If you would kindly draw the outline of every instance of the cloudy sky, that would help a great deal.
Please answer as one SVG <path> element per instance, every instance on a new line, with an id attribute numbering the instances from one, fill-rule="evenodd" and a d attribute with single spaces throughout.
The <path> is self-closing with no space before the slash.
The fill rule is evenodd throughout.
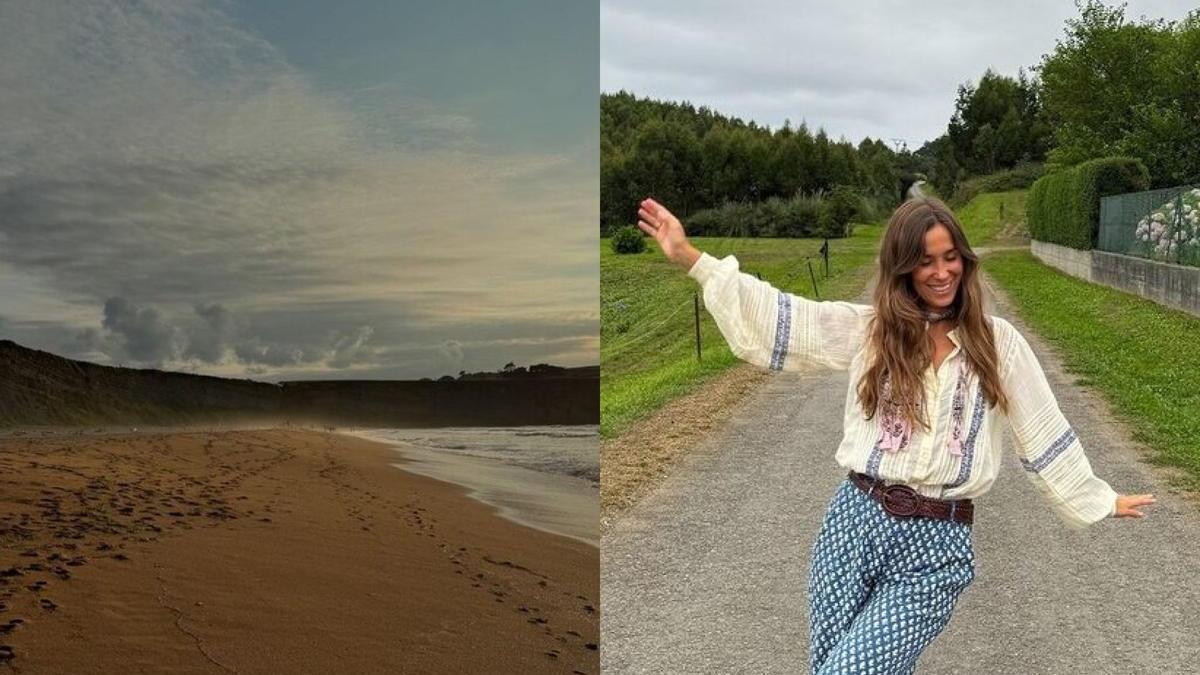
<path id="1" fill-rule="evenodd" d="M 273 380 L 297 378 L 412 378 L 543 362 L 568 365 L 598 364 L 598 269 L 595 226 L 598 216 L 598 6 L 545 1 L 404 3 L 295 1 L 208 1 L 4 0 L 0 10 L 0 337 L 79 359 Z"/>
<path id="2" fill-rule="evenodd" d="M 929 1 L 869 0 L 829 2 L 782 0 L 601 0 L 601 87 L 604 92 L 629 91 L 640 96 L 705 105 L 720 112 L 778 128 L 787 120 L 825 128 L 832 137 L 902 139 L 913 149 L 944 132 L 953 111 L 958 84 L 978 80 L 987 68 L 1015 77 L 1019 68 L 1035 66 L 1062 35 L 1066 20 L 1079 15 L 1072 0 Z M 1129 0 L 1125 17 L 1180 19 L 1197 6 L 1195 0 Z"/>

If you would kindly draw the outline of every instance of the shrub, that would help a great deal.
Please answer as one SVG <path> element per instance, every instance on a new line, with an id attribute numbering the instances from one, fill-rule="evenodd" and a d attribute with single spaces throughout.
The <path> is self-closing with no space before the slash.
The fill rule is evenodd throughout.
<path id="1" fill-rule="evenodd" d="M 798 194 L 789 199 L 774 197 L 755 203 L 728 202 L 716 208 L 700 211 L 691 215 L 685 224 L 689 236 L 756 237 L 800 238 L 821 236 L 840 237 L 849 235 L 848 223 L 864 209 L 862 198 L 850 188 L 842 188 L 828 194 L 819 192 L 810 195 Z"/>
<path id="2" fill-rule="evenodd" d="M 1044 165 L 1036 163 L 1028 163 L 1018 165 L 1012 169 L 982 176 L 973 177 L 960 183 L 958 187 L 947 202 L 950 207 L 956 209 L 962 207 L 979 194 L 987 192 L 1000 192 L 1027 188 L 1034 184 L 1045 172 Z"/>
<path id="3" fill-rule="evenodd" d="M 1035 239 L 1084 250 L 1095 248 L 1098 231 L 1100 199 L 1105 196 L 1146 190 L 1150 184 L 1147 168 L 1138 159 L 1117 157 L 1091 160 L 1072 167 L 1050 172 L 1035 182 L 1030 190 L 1027 202 L 1027 220 L 1031 236 Z"/>
<path id="4" fill-rule="evenodd" d="M 838 185 L 833 188 L 826 201 L 823 214 L 819 221 L 818 235 L 828 237 L 843 237 L 850 235 L 850 223 L 865 211 L 861 196 L 852 188 L 842 185 Z"/>
<path id="5" fill-rule="evenodd" d="M 640 229 L 635 226 L 629 225 L 617 229 L 613 234 L 611 241 L 611 245 L 614 252 L 618 254 L 634 254 L 643 252 L 646 248 L 645 240 Z"/>

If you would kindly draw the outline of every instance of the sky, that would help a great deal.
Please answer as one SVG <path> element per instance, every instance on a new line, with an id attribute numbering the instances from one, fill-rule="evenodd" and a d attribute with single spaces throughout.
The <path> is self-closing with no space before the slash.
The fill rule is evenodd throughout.
<path id="1" fill-rule="evenodd" d="M 27 346 L 100 363 L 262 379 L 412 379 L 538 363 L 574 366 L 599 363 L 597 222 L 599 8 L 595 4 L 528 1 L 438 3 L 190 0 L 144 2 L 7 0 L 0 4 L 0 294 L 0 336 Z"/>
<path id="2" fill-rule="evenodd" d="M 914 149 L 944 133 L 952 114 L 959 84 L 978 81 L 987 68 L 1015 77 L 1020 69 L 1035 66 L 1063 35 L 1066 20 L 1079 15 L 1071 0 L 1007 0 L 1003 2 L 950 0 L 825 2 L 785 0 L 725 2 L 718 0 L 601 0 L 601 87 L 604 92 L 628 91 L 642 97 L 691 103 L 777 129 L 788 121 L 824 128 L 830 136 L 858 142 L 867 136 Z M 1195 0 L 1129 0 L 1125 18 L 1180 19 L 1197 6 Z"/>

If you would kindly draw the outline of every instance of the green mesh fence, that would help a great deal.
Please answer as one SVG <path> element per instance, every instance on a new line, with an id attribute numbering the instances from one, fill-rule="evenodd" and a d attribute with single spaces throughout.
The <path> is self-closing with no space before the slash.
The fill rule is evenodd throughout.
<path id="1" fill-rule="evenodd" d="M 1130 255 L 1160 261 L 1200 267 L 1200 186 L 1189 185 L 1106 197 L 1102 198 L 1097 249 L 1105 251 Z"/>

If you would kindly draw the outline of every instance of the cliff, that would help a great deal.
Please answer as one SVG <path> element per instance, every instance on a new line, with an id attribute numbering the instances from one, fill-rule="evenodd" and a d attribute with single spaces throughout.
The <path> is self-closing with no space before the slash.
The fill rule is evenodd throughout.
<path id="1" fill-rule="evenodd" d="M 0 426 L 145 424 L 162 425 L 206 423 L 283 422 L 395 427 L 596 424 L 599 420 L 599 367 L 553 369 L 545 374 L 433 381 L 294 381 L 277 384 L 148 369 L 119 368 L 68 359 L 0 339 Z"/>

